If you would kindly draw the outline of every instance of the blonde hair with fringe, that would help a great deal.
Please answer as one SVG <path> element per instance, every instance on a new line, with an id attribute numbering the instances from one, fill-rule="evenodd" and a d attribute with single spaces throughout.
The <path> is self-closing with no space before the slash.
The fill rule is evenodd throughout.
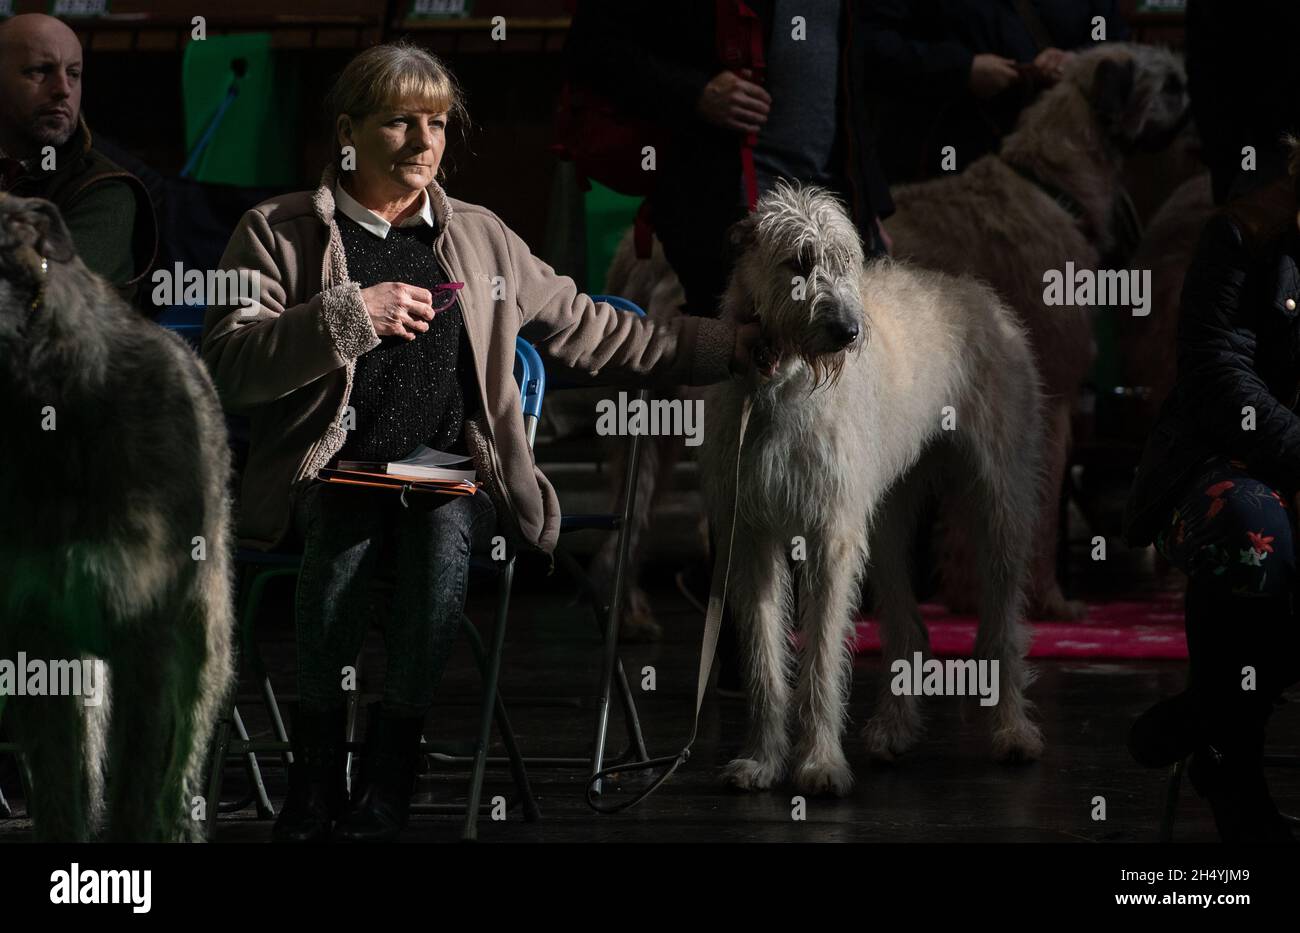
<path id="1" fill-rule="evenodd" d="M 438 58 L 419 46 L 404 41 L 374 46 L 356 55 L 341 72 L 324 100 L 332 142 L 337 143 L 337 118 L 345 114 L 358 122 L 378 112 L 413 103 L 431 112 L 446 112 L 463 134 L 468 126 L 468 115 L 461 90 L 453 74 Z M 335 159 L 336 168 L 341 170 L 342 152 Z M 438 175 L 444 175 L 444 169 L 440 166 Z"/>

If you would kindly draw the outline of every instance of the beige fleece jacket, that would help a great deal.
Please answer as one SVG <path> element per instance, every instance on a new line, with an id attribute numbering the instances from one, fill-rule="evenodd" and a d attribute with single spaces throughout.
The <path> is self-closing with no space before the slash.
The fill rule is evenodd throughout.
<path id="1" fill-rule="evenodd" d="M 277 196 L 244 214 L 222 257 L 221 270 L 248 270 L 260 274 L 260 300 L 245 307 L 235 303 L 208 307 L 201 351 L 227 409 L 251 417 L 251 451 L 242 481 L 238 526 L 241 545 L 267 550 L 281 544 L 290 529 L 293 499 L 344 445 L 344 421 L 357 357 L 380 344 L 356 283 L 349 281 L 339 230 L 334 218 L 334 168 L 329 167 L 316 191 Z M 479 415 L 465 424 L 466 437 L 480 478 L 496 504 L 503 529 L 521 546 L 551 552 L 558 536 L 560 511 L 555 491 L 535 465 L 524 430 L 518 389 L 513 377 L 516 335 L 524 334 L 547 360 L 607 380 L 701 385 L 727 378 L 736 335 L 731 323 L 689 316 L 661 324 L 597 303 L 531 253 L 526 244 L 488 209 L 449 198 L 436 182 L 427 189 L 440 227 L 433 253 L 452 280 L 466 283 L 459 295 L 482 403 Z M 494 300 L 494 279 L 502 287 Z"/>

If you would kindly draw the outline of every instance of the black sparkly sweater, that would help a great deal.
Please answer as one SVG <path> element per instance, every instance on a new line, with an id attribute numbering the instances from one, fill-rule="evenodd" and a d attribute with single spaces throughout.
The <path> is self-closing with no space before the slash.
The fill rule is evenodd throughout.
<path id="1" fill-rule="evenodd" d="M 421 444 L 443 451 L 465 452 L 461 429 L 466 416 L 476 410 L 478 394 L 471 357 L 459 302 L 434 316 L 428 330 L 410 341 L 400 336 L 382 336 L 380 344 L 357 359 L 349 404 L 355 409 L 356 423 L 338 454 L 339 459 L 381 461 L 399 460 Z M 392 228 L 384 240 L 341 213 L 336 214 L 350 278 L 364 288 L 385 282 L 398 282 L 429 289 L 449 281 L 431 246 L 439 231 L 424 224 Z"/>

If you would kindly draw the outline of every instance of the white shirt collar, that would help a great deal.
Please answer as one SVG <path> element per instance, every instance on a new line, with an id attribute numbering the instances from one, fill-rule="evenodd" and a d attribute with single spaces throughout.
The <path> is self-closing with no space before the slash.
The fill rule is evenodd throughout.
<path id="1" fill-rule="evenodd" d="M 335 202 L 338 210 L 365 229 L 382 239 L 386 239 L 392 225 L 387 221 L 361 204 L 346 191 L 341 184 L 336 183 L 334 187 Z M 417 225 L 422 223 L 431 227 L 435 226 L 430 199 L 427 190 L 422 190 L 421 195 L 421 206 L 419 210 L 402 221 L 398 226 L 404 227 Z"/>

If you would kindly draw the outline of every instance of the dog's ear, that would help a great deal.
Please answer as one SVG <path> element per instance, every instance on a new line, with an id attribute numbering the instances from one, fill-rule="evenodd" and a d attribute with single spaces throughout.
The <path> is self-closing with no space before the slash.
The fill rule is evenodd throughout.
<path id="1" fill-rule="evenodd" d="M 4 216 L 7 237 L 30 249 L 37 259 L 42 258 L 55 262 L 67 262 L 75 256 L 76 252 L 72 237 L 57 207 L 48 200 L 32 198 L 19 200 Z"/>
<path id="2" fill-rule="evenodd" d="M 1123 125 L 1134 92 L 1137 61 L 1131 56 L 1107 57 L 1098 62 L 1094 73 L 1091 92 L 1093 107 L 1103 125 L 1107 127 L 1119 127 Z"/>

